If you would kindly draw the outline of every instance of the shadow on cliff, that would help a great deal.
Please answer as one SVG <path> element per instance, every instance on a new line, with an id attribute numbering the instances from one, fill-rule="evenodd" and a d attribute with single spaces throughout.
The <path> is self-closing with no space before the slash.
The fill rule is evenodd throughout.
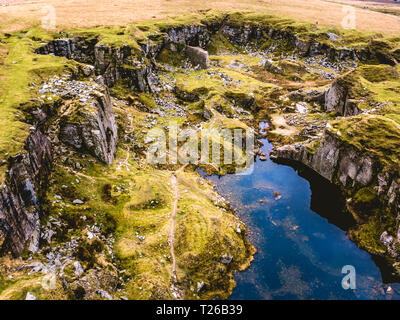
<path id="1" fill-rule="evenodd" d="M 345 200 L 339 188 L 323 177 L 311 169 L 305 166 L 300 163 L 288 160 L 278 160 L 277 163 L 290 166 L 295 169 L 299 176 L 305 179 L 310 183 L 311 195 L 311 200 L 310 209 L 326 219 L 331 223 L 346 231 L 355 226 L 356 222 L 351 214 L 346 209 Z"/>

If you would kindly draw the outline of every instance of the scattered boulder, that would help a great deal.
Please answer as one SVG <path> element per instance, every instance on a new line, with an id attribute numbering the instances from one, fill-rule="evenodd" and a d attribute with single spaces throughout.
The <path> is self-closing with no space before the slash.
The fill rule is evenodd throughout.
<path id="1" fill-rule="evenodd" d="M 206 69 L 210 67 L 210 63 L 209 56 L 208 52 L 202 49 L 203 48 L 196 47 L 186 46 L 186 55 L 194 66 L 198 66 L 202 69 Z"/>
<path id="2" fill-rule="evenodd" d="M 380 239 L 380 241 L 387 247 L 392 243 L 394 239 L 393 236 L 389 235 L 387 231 L 385 231 L 381 234 Z"/>
<path id="3" fill-rule="evenodd" d="M 309 102 L 307 103 L 314 102 L 323 105 L 325 104 L 325 100 L 326 90 L 314 90 L 316 89 L 304 90 L 300 89 L 295 91 L 290 92 L 287 96 L 290 100 L 294 101 Z"/>
<path id="4" fill-rule="evenodd" d="M 340 36 L 336 34 L 331 32 L 327 32 L 328 37 L 329 35 L 329 40 L 332 41 L 337 41 L 341 39 L 341 37 Z"/>
<path id="5" fill-rule="evenodd" d="M 35 297 L 32 293 L 28 292 L 27 293 L 25 300 L 36 300 L 37 299 L 36 296 Z"/>
<path id="6" fill-rule="evenodd" d="M 80 276 L 84 271 L 79 261 L 75 261 L 73 264 L 75 268 L 75 274 L 76 276 Z"/>
<path id="7" fill-rule="evenodd" d="M 205 283 L 203 281 L 201 282 L 197 282 L 197 292 L 200 292 L 203 287 L 204 287 Z"/>
<path id="8" fill-rule="evenodd" d="M 353 80 L 351 75 L 348 76 L 340 77 L 335 80 L 325 94 L 325 105 L 324 107 L 328 112 L 335 111 L 344 116 L 348 116 L 359 115 L 360 111 L 357 106 L 358 104 L 356 99 L 355 89 L 353 84 Z"/>
<path id="9" fill-rule="evenodd" d="M 33 268 L 29 271 L 32 273 L 40 272 L 41 271 L 46 270 L 46 267 L 42 264 L 44 263 L 38 262 L 34 262 L 30 263 L 31 264 L 24 266 L 27 268 Z"/>
<path id="10" fill-rule="evenodd" d="M 97 289 L 97 294 L 98 294 L 104 299 L 113 300 L 112 296 L 106 291 L 105 290 L 99 289 L 98 291 Z"/>
<path id="11" fill-rule="evenodd" d="M 83 201 L 79 199 L 75 199 L 73 202 L 74 205 L 81 205 L 85 203 Z"/>
<path id="12" fill-rule="evenodd" d="M 233 261 L 233 256 L 230 256 L 226 254 L 224 254 L 223 256 L 222 254 L 221 261 L 223 264 L 227 264 L 231 263 L 232 259 Z"/>
<path id="13" fill-rule="evenodd" d="M 276 74 L 282 74 L 283 72 L 283 70 L 278 66 L 274 64 L 273 60 L 269 59 L 267 59 L 264 65 L 264 68 L 269 72 Z"/>

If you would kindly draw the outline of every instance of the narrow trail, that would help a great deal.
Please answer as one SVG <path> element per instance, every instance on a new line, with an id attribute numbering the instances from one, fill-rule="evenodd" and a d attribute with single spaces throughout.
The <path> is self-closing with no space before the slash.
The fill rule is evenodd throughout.
<path id="1" fill-rule="evenodd" d="M 177 174 L 183 170 L 189 164 L 185 164 L 179 169 L 172 173 L 171 178 L 171 184 L 174 191 L 174 199 L 172 211 L 171 216 L 171 226 L 169 236 L 170 251 L 172 259 L 172 263 L 171 270 L 172 274 L 171 285 L 171 290 L 176 299 L 183 300 L 183 292 L 174 285 L 177 281 L 176 268 L 176 260 L 174 248 L 175 242 L 175 228 L 176 214 L 179 194 L 178 187 L 177 178 Z"/>
<path id="2" fill-rule="evenodd" d="M 57 164 L 56 165 L 58 166 L 62 168 L 63 168 L 68 171 L 68 170 L 77 176 L 85 178 L 93 182 L 97 181 L 96 180 L 96 179 L 91 176 L 89 176 L 83 173 L 79 172 L 76 171 L 71 168 L 69 168 L 63 165 Z"/>
<path id="3" fill-rule="evenodd" d="M 171 174 L 171 184 L 173 189 L 174 197 L 173 205 L 171 215 L 171 225 L 168 240 L 170 247 L 170 252 L 172 260 L 171 272 L 172 274 L 170 290 L 171 290 L 173 296 L 178 300 L 184 300 L 184 293 L 181 289 L 177 287 L 178 278 L 176 272 L 176 258 L 174 249 L 175 243 L 175 232 L 176 214 L 179 196 L 178 181 L 177 174 L 183 171 L 188 164 L 187 163 Z M 214 115 L 211 120 L 210 126 L 214 127 L 219 119 L 218 118 L 217 113 L 212 107 L 210 112 Z M 216 166 L 212 164 L 213 167 L 217 170 Z"/>
<path id="4" fill-rule="evenodd" d="M 119 171 L 121 168 L 121 167 L 125 166 L 128 171 L 130 171 L 128 166 L 129 164 L 130 151 L 131 149 L 129 145 L 127 144 L 125 144 L 123 145 L 127 147 L 127 154 L 125 159 L 120 162 L 117 168 Z M 133 118 L 130 116 L 129 115 L 130 124 L 128 128 L 129 129 L 127 132 L 128 134 L 134 132 L 133 122 Z M 127 137 L 127 134 L 124 136 Z"/>

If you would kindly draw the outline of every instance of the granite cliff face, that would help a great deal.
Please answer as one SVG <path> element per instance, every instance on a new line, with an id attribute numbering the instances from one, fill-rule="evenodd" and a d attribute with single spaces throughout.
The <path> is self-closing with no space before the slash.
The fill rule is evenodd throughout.
<path id="1" fill-rule="evenodd" d="M 100 43 L 97 38 L 89 39 L 81 37 L 75 37 L 68 39 L 57 39 L 52 41 L 36 50 L 36 54 L 51 54 L 68 58 L 86 64 L 93 65 L 96 76 L 102 76 L 99 80 L 108 86 L 113 86 L 119 79 L 126 79 L 133 90 L 146 91 L 150 91 L 154 89 L 154 85 L 157 81 L 152 72 L 152 65 L 147 63 L 144 56 L 137 58 L 131 47 L 124 45 L 118 48 L 110 47 Z"/>
<path id="2" fill-rule="evenodd" d="M 105 84 L 111 88 L 119 80 L 124 80 L 128 82 L 131 89 L 143 92 L 156 92 L 158 82 L 156 66 L 153 61 L 167 45 L 182 43 L 187 46 L 190 52 L 192 47 L 206 48 L 212 42 L 212 37 L 219 34 L 223 36 L 233 44 L 245 47 L 255 42 L 268 40 L 272 43 L 263 50 L 274 50 L 280 43 L 290 49 L 295 53 L 305 57 L 324 56 L 326 60 L 337 61 L 347 60 L 352 61 L 374 59 L 377 53 L 371 48 L 356 49 L 338 49 L 325 43 L 321 43 L 313 39 L 307 40 L 300 39 L 296 34 L 288 31 L 278 30 L 271 27 L 245 26 L 231 22 L 227 16 L 223 21 L 210 24 L 189 26 L 172 27 L 164 30 L 163 34 L 155 36 L 150 35 L 146 41 L 139 42 L 142 51 L 138 53 L 136 48 L 125 45 L 118 47 L 102 44 L 98 38 L 87 38 L 80 36 L 67 39 L 57 39 L 36 50 L 36 54 L 50 54 L 61 56 L 94 66 L 95 74 L 102 77 Z M 207 67 L 207 58 L 202 65 Z"/>
<path id="3" fill-rule="evenodd" d="M 189 55 L 197 57 L 195 63 L 206 69 L 209 65 L 208 54 L 200 48 L 207 48 L 214 36 L 223 35 L 231 44 L 246 47 L 257 42 L 271 41 L 263 50 L 274 50 L 281 45 L 302 57 L 322 56 L 328 61 L 338 61 L 347 60 L 351 63 L 373 59 L 386 63 L 392 63 L 392 58 L 375 49 L 372 45 L 359 49 L 338 48 L 312 39 L 304 39 L 289 30 L 280 30 L 273 27 L 238 23 L 228 15 L 220 21 L 198 25 L 188 25 L 166 28 L 162 34 L 149 35 L 147 40 L 138 41 L 141 51 L 128 45 L 114 46 L 103 44 L 98 37 L 79 36 L 66 39 L 56 39 L 37 49 L 36 54 L 49 54 L 65 57 L 87 65 L 81 68 L 85 77 L 95 77 L 99 87 L 89 96 L 83 98 L 75 95 L 75 102 L 70 103 L 63 111 L 56 128 L 60 141 L 80 151 L 87 151 L 109 165 L 113 162 L 117 141 L 117 130 L 107 87 L 111 87 L 121 80 L 125 81 L 132 90 L 140 92 L 157 92 L 159 85 L 156 64 L 154 60 L 166 46 L 173 44 L 184 44 Z M 47 175 L 51 165 L 51 155 L 50 146 L 45 133 L 38 131 L 27 141 L 29 153 L 23 156 L 17 157 L 10 167 L 8 181 L 2 192 L 3 196 L 4 217 L 2 221 L 2 229 L 7 238 L 5 242 L 15 254 L 19 254 L 29 239 L 33 247 L 37 247 L 37 237 L 40 211 L 38 197 L 43 183 L 41 179 Z M 326 132 L 319 147 L 313 155 L 304 149 L 298 150 L 292 147 L 284 147 L 275 151 L 276 158 L 297 160 L 309 166 L 332 182 L 339 181 L 344 185 L 354 184 L 367 185 L 383 173 L 376 172 L 372 159 L 367 156 L 360 156 L 357 150 L 343 147 L 332 134 Z M 335 111 L 344 116 L 354 115 L 359 112 L 350 94 L 347 83 L 337 78 L 325 93 L 319 93 L 309 101 L 318 101 L 326 111 Z M 384 182 L 389 190 L 396 190 L 395 183 L 389 179 Z"/>
<path id="4" fill-rule="evenodd" d="M 347 146 L 333 133 L 326 129 L 319 145 L 312 153 L 305 146 L 295 145 L 288 145 L 276 148 L 272 152 L 271 157 L 275 159 L 284 159 L 298 161 L 311 168 L 325 178 L 332 182 L 339 181 L 344 186 L 353 186 L 357 184 L 364 186 L 372 182 L 373 177 L 377 175 L 373 169 L 375 166 L 372 159 L 367 155 L 362 155 L 360 151 L 351 146 Z"/>

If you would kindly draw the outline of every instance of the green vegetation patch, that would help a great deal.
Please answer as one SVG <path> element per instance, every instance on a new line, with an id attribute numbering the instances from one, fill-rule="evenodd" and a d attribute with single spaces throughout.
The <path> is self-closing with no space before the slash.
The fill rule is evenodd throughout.
<path id="1" fill-rule="evenodd" d="M 400 124 L 393 120 L 383 116 L 377 115 L 358 115 L 360 116 L 342 118 L 339 120 L 332 122 L 333 127 L 339 131 L 341 135 L 341 139 L 347 143 L 354 146 L 358 149 L 371 156 L 381 160 L 384 165 L 394 165 L 398 168 L 399 163 L 398 151 L 400 147 Z"/>
<path id="2" fill-rule="evenodd" d="M 386 252 L 386 248 L 379 239 L 384 230 L 381 223 L 377 217 L 374 216 L 369 219 L 367 223 L 363 224 L 360 228 L 352 233 L 352 235 L 359 245 L 366 250 L 370 252 L 378 254 L 382 254 Z"/>

